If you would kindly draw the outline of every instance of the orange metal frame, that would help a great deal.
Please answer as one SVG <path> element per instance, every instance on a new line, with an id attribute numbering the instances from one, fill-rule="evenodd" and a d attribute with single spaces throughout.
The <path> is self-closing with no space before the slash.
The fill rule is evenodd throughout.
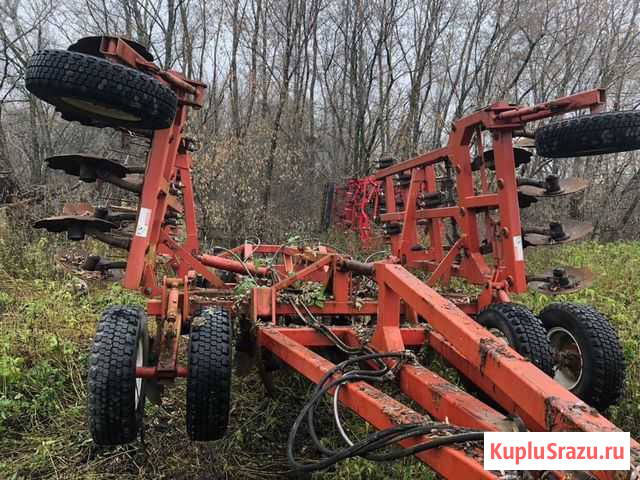
<path id="1" fill-rule="evenodd" d="M 605 97 L 602 90 L 594 90 L 533 107 L 518 107 L 499 102 L 455 122 L 448 146 L 377 172 L 376 179 L 384 183 L 388 212 L 381 219 L 404 223 L 401 232 L 391 237 L 392 256 L 374 264 L 358 263 L 328 248 L 301 248 L 272 245 L 242 245 L 219 255 L 201 255 L 198 244 L 196 218 L 191 176 L 191 158 L 183 135 L 188 108 L 202 105 L 204 86 L 172 72 L 161 72 L 122 42 L 107 38 L 101 48 L 106 55 L 156 75 L 177 92 L 181 102 L 173 126 L 154 134 L 140 200 L 136 232 L 131 244 L 124 281 L 126 288 L 139 289 L 149 297 L 147 312 L 158 319 L 155 347 L 160 355 L 157 365 L 136 369 L 139 377 L 170 379 L 187 375 L 186 368 L 178 364 L 178 342 L 188 323 L 191 311 L 203 302 L 236 309 L 229 295 L 235 283 L 225 283 L 214 269 L 272 279 L 272 284 L 253 288 L 244 314 L 257 324 L 257 343 L 315 383 L 335 365 L 309 348 L 332 344 L 314 329 L 282 327 L 297 312 L 281 295 L 286 289 L 310 281 L 324 285 L 330 299 L 321 307 L 309 307 L 310 312 L 325 316 L 377 316 L 370 347 L 379 352 L 403 351 L 428 345 L 511 414 L 519 416 L 530 430 L 614 431 L 618 428 L 489 333 L 462 310 L 431 287 L 455 274 L 487 287 L 478 304 L 508 300 L 508 292 L 525 292 L 526 280 L 518 244 L 521 234 L 512 143 L 513 131 L 521 129 L 526 122 L 582 108 L 601 109 Z M 416 364 L 404 364 L 398 374 L 400 388 L 433 418 L 472 428 L 487 430 L 513 430 L 514 421 L 426 368 Z M 424 417 L 365 382 L 346 384 L 340 401 L 377 428 L 422 421 Z M 500 478 L 500 473 L 483 470 L 481 450 L 452 446 L 421 452 L 418 457 L 446 478 Z M 458 206 L 418 210 L 415 203 L 420 192 L 436 192 L 435 164 L 448 160 L 456 170 Z M 497 191 L 490 191 L 483 166 L 480 171 L 481 189 L 476 193 L 471 169 L 470 146 L 474 138 L 482 155 L 482 131 L 491 134 L 496 162 Z M 480 251 L 479 219 L 489 209 L 498 211 L 499 223 L 486 222 L 488 237 L 494 247 L 494 265 L 489 265 Z M 412 175 L 402 211 L 396 209 L 393 175 L 402 172 Z M 363 277 L 373 278 L 378 288 L 378 297 L 356 301 L 355 284 Z M 453 218 L 463 234 L 446 253 L 443 243 L 443 220 Z M 350 346 L 360 345 L 359 337 L 352 327 L 333 327 L 332 331 Z M 425 251 L 410 248 L 419 242 L 417 221 L 430 219 L 426 232 L 431 242 Z M 430 270 L 432 276 L 424 283 L 404 267 Z M 178 227 L 165 219 L 168 209 L 184 217 L 184 226 Z M 640 464 L 640 445 L 632 440 L 632 465 Z M 613 472 L 592 472 L 599 478 L 614 478 Z M 173 273 L 160 280 L 159 264 Z M 420 443 L 426 438 L 403 440 L 405 446 Z M 208 283 L 205 287 L 197 287 L 198 275 Z M 401 326 L 402 318 L 414 325 Z"/>

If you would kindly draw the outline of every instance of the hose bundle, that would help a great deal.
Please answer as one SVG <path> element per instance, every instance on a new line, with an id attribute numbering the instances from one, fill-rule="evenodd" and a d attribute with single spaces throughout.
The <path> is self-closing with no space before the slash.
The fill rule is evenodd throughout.
<path id="1" fill-rule="evenodd" d="M 347 346 L 328 328 L 316 320 L 307 308 L 311 320 L 304 317 L 296 305 L 291 303 L 298 314 L 306 323 L 327 336 L 341 350 L 350 355 L 360 354 L 342 362 L 326 373 L 317 385 L 310 399 L 303 407 L 292 426 L 287 443 L 287 454 L 289 462 L 297 471 L 308 472 L 325 469 L 347 458 L 358 456 L 374 461 L 389 461 L 416 454 L 423 451 L 457 443 L 482 440 L 483 432 L 467 430 L 440 422 L 433 422 L 402 424 L 371 434 L 364 439 L 354 442 L 348 437 L 341 424 L 339 412 L 339 393 L 341 387 L 351 382 L 365 381 L 375 383 L 380 383 L 394 377 L 396 372 L 407 362 L 414 359 L 412 352 L 397 352 L 375 353 L 367 346 L 356 348 Z M 320 400 L 334 388 L 333 399 L 334 422 L 346 446 L 336 450 L 328 448 L 322 444 L 315 429 L 314 417 Z M 309 434 L 316 449 L 323 455 L 323 459 L 313 462 L 303 463 L 296 460 L 294 453 L 298 432 L 306 417 Z M 405 439 L 426 435 L 433 435 L 436 431 L 444 435 L 407 448 L 396 448 L 387 451 L 391 445 Z M 374 370 L 350 369 L 354 364 L 359 366 L 360 362 L 374 362 L 380 367 Z M 382 359 L 397 359 L 397 363 L 392 369 Z"/>

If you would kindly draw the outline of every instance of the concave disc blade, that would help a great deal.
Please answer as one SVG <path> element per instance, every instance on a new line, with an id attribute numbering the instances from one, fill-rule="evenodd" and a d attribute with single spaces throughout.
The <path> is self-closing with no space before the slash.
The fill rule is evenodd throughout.
<path id="1" fill-rule="evenodd" d="M 589 185 L 589 181 L 585 179 L 574 177 L 565 179 L 559 181 L 560 185 L 560 190 L 553 192 L 547 192 L 544 188 L 528 185 L 523 185 L 518 187 L 518 191 L 526 195 L 536 197 L 554 197 L 567 195 L 579 192 L 585 190 Z"/>
<path id="2" fill-rule="evenodd" d="M 553 269 L 547 270 L 535 278 L 546 277 L 549 281 L 535 280 L 528 283 L 529 290 L 549 295 L 554 295 L 572 293 L 588 287 L 592 285 L 594 277 L 593 272 L 587 268 L 561 267 L 569 279 L 569 286 L 563 287 L 553 281 Z"/>
<path id="3" fill-rule="evenodd" d="M 116 225 L 108 221 L 94 217 L 83 215 L 64 215 L 60 216 L 50 217 L 36 221 L 33 226 L 36 228 L 43 228 L 48 231 L 57 233 L 65 231 L 73 225 L 83 225 L 87 228 L 92 228 L 104 232 L 116 227 Z"/>
<path id="4" fill-rule="evenodd" d="M 527 244 L 535 246 L 552 245 L 566 243 L 579 240 L 586 237 L 592 233 L 594 228 L 592 224 L 588 222 L 573 222 L 567 221 L 562 223 L 563 229 L 567 237 L 561 240 L 555 240 L 549 235 L 545 235 L 537 233 L 528 233 L 524 235 L 524 239 Z"/>
<path id="5" fill-rule="evenodd" d="M 50 157 L 45 160 L 49 168 L 63 171 L 68 174 L 74 176 L 79 176 L 83 165 L 95 170 L 99 170 L 110 173 L 118 177 L 123 178 L 129 172 L 126 166 L 113 160 L 93 155 L 81 153 L 73 153 L 71 154 L 63 154 Z"/>

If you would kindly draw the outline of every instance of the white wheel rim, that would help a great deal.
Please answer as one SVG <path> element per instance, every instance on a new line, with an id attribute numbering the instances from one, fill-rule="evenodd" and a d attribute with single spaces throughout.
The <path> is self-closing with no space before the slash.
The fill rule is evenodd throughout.
<path id="1" fill-rule="evenodd" d="M 582 376 L 584 363 L 582 353 L 579 344 L 571 332 L 562 327 L 553 327 L 547 333 L 547 337 L 551 346 L 554 362 L 554 379 L 566 388 L 570 390 L 576 387 L 581 380 Z M 566 362 L 567 355 L 573 358 L 573 362 Z"/>
<path id="2" fill-rule="evenodd" d="M 142 385 L 142 378 L 136 376 L 135 383 L 135 409 L 137 410 L 140 401 Z M 143 367 L 143 345 L 142 338 L 139 338 L 136 353 L 136 367 Z"/>

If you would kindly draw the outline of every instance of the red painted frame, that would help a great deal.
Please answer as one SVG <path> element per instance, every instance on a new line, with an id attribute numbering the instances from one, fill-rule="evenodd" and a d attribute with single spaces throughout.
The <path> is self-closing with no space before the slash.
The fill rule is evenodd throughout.
<path id="1" fill-rule="evenodd" d="M 513 147 L 514 132 L 522 131 L 528 122 L 583 109 L 598 113 L 605 105 L 605 90 L 596 89 L 530 107 L 520 107 L 502 103 L 493 104 L 453 123 L 452 132 L 447 146 L 381 170 L 374 177 L 384 185 L 388 213 L 381 215 L 382 222 L 402 222 L 401 232 L 391 235 L 392 254 L 401 260 L 408 268 L 425 269 L 433 272 L 427 283 L 434 286 L 438 280 L 447 283 L 451 276 L 460 276 L 469 282 L 485 286 L 485 290 L 473 307 L 466 306 L 466 310 L 476 313 L 491 303 L 509 301 L 508 292 L 522 293 L 527 291 Z M 416 202 L 420 193 L 438 193 L 435 176 L 435 166 L 446 161 L 453 167 L 457 189 L 457 206 L 419 209 Z M 471 147 L 476 146 L 476 155 L 481 158 L 484 150 L 484 137 L 490 136 L 494 152 L 496 188 L 491 188 L 487 180 L 487 167 L 482 163 L 476 177 L 472 171 Z M 443 222 L 446 218 L 456 222 L 461 236 L 446 252 L 443 248 L 444 237 Z M 394 174 L 411 174 L 411 184 L 407 191 L 399 192 L 393 181 Z M 421 220 L 429 220 L 424 230 L 429 239 L 429 245 L 423 250 L 415 251 L 411 247 L 421 243 L 418 234 Z M 481 251 L 482 239 L 492 246 L 493 265 L 489 264 Z M 405 210 L 398 211 L 395 201 L 399 193 L 405 197 Z M 488 216 L 487 211 L 497 212 L 498 220 L 493 222 Z M 486 229 L 480 234 L 480 224 Z M 461 262 L 455 259 L 462 253 Z"/>
<path id="2" fill-rule="evenodd" d="M 372 223 L 379 215 L 381 185 L 372 175 L 360 179 L 350 178 L 344 186 L 338 187 L 333 191 L 333 209 L 330 222 L 333 226 L 343 230 L 350 230 L 356 233 L 364 246 L 368 247 L 372 239 Z"/>
<path id="3" fill-rule="evenodd" d="M 280 293 L 298 282 L 320 282 L 331 296 L 323 307 L 312 307 L 309 311 L 322 315 L 377 315 L 377 323 L 369 346 L 380 352 L 399 351 L 428 344 L 510 413 L 519 416 L 531 430 L 614 431 L 616 427 L 491 334 L 450 301 L 431 288 L 436 280 L 458 275 L 487 287 L 479 303 L 508 300 L 508 291 L 525 291 L 524 263 L 514 243 L 521 234 L 512 145 L 513 132 L 529 121 L 583 108 L 601 109 L 605 95 L 598 89 L 529 108 L 497 103 L 455 122 L 448 146 L 377 172 L 376 179 L 384 183 L 388 212 L 382 220 L 403 222 L 402 232 L 392 236 L 392 257 L 374 264 L 360 264 L 327 248 L 243 245 L 220 255 L 200 255 L 191 174 L 191 158 L 183 135 L 188 108 L 201 106 L 205 87 L 174 72 L 162 72 L 132 50 L 124 41 L 107 37 L 102 44 L 102 52 L 111 58 L 152 73 L 176 91 L 181 102 L 172 127 L 154 133 L 141 194 L 136 233 L 131 243 L 124 281 L 126 288 L 139 289 L 149 297 L 147 313 L 159 319 L 156 341 L 160 359 L 155 366 L 137 368 L 138 377 L 172 379 L 188 373 L 177 361 L 181 329 L 197 302 L 235 308 L 228 295 L 234 284 L 224 283 L 211 267 L 237 273 L 248 270 L 257 277 L 273 276 L 273 285 L 253 288 L 245 313 L 258 323 L 257 342 L 315 383 L 334 365 L 308 348 L 327 344 L 327 340 L 312 329 L 279 327 L 277 320 L 297 315 L 291 305 L 281 300 Z M 400 388 L 434 418 L 482 430 L 513 430 L 513 421 L 421 365 L 406 364 L 398 371 Z M 346 385 L 340 401 L 379 429 L 399 423 L 421 421 L 424 417 L 364 382 Z M 452 446 L 420 453 L 418 457 L 446 478 L 498 478 L 500 473 L 483 470 L 481 450 Z M 470 144 L 474 132 L 485 130 L 492 134 L 499 191 L 491 192 L 483 179 L 481 191 L 476 192 L 471 171 Z M 436 192 L 435 165 L 447 157 L 456 170 L 459 206 L 418 210 L 415 202 L 420 191 Z M 477 216 L 486 208 L 498 210 L 500 237 L 493 239 L 498 267 L 492 269 L 481 255 Z M 409 171 L 412 180 L 405 196 L 406 211 L 396 211 L 393 174 Z M 379 296 L 357 303 L 353 287 L 359 276 L 374 276 Z M 445 254 L 442 220 L 455 218 L 463 234 Z M 411 248 L 417 241 L 417 220 L 429 219 L 430 248 L 419 252 Z M 359 345 L 358 335 L 351 327 L 334 327 L 334 332 L 350 345 Z M 427 284 L 413 275 L 405 267 L 425 269 L 434 272 Z M 159 280 L 158 265 L 161 256 L 174 275 Z M 184 217 L 184 227 L 166 221 L 167 209 Z M 640 464 L 640 445 L 632 440 L 632 465 Z M 275 260 L 268 268 L 260 266 L 255 259 L 261 256 Z M 614 472 L 592 472 L 599 478 L 614 478 Z M 197 273 L 210 284 L 196 288 Z M 416 325 L 409 328 L 400 326 L 402 317 Z M 404 440 L 407 446 L 425 439 Z M 462 252 L 462 262 L 455 259 Z"/>

